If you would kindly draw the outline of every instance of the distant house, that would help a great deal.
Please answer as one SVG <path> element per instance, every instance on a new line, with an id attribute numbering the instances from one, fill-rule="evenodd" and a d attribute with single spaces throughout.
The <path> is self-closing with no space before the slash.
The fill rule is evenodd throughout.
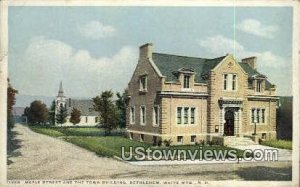
<path id="1" fill-rule="evenodd" d="M 86 99 L 82 100 L 69 98 L 65 97 L 63 89 L 62 83 L 61 81 L 57 97 L 56 98 L 56 114 L 57 114 L 60 108 L 60 106 L 66 107 L 68 116 L 67 117 L 67 121 L 62 125 L 65 126 L 73 126 L 73 125 L 70 121 L 71 113 L 73 109 L 74 108 L 78 109 L 81 113 L 81 119 L 79 123 L 75 125 L 78 126 L 95 126 L 100 123 L 99 122 L 98 112 L 95 111 L 93 105 L 93 101 L 91 100 Z"/>
<path id="2" fill-rule="evenodd" d="M 22 115 L 24 115 L 24 112 L 25 108 L 23 107 L 13 107 L 13 118 L 16 123 L 21 122 L 26 122 L 26 118 Z"/>
<path id="3" fill-rule="evenodd" d="M 237 141 L 250 143 L 258 138 L 265 139 L 276 139 L 276 109 L 278 98 L 276 95 L 276 86 L 270 83 L 266 76 L 262 74 L 257 70 L 256 57 L 250 57 L 237 62 L 233 55 L 228 55 L 211 59 L 184 56 L 169 54 L 157 53 L 153 52 L 153 44 L 146 44 L 140 47 L 140 53 L 138 63 L 128 86 L 127 132 L 129 138 L 136 140 L 155 144 L 160 140 L 170 140 L 175 144 L 193 144 L 201 140 L 217 140 L 223 142 Z"/>

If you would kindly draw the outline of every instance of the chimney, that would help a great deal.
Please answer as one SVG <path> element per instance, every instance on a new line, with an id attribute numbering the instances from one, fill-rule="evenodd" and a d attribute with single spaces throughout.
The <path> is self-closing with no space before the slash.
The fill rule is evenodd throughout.
<path id="1" fill-rule="evenodd" d="M 256 70 L 257 66 L 256 65 L 257 57 L 250 57 L 242 59 L 242 63 L 246 63 L 251 67 Z"/>
<path id="2" fill-rule="evenodd" d="M 141 46 L 140 47 L 140 59 L 143 58 L 152 58 L 153 46 L 153 44 L 151 43 L 147 43 Z"/>

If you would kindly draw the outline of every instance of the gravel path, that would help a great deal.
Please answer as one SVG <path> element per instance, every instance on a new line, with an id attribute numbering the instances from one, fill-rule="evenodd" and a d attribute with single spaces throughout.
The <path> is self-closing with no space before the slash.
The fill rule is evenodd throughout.
<path id="1" fill-rule="evenodd" d="M 291 180 L 292 166 L 291 161 L 279 162 L 249 163 L 237 164 L 223 164 L 201 165 L 183 165 L 161 166 L 139 166 L 126 163 L 109 158 L 100 157 L 93 153 L 60 139 L 51 137 L 33 132 L 28 127 L 18 124 L 13 130 L 14 135 L 9 143 L 8 158 L 8 179 L 91 179 L 139 179 L 143 178 L 148 179 L 169 179 L 186 180 L 190 179 L 195 180 Z"/>

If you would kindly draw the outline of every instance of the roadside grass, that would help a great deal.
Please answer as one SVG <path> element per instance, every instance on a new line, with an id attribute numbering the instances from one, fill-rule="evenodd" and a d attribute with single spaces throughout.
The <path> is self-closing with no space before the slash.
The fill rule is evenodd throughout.
<path id="1" fill-rule="evenodd" d="M 262 143 L 260 144 L 264 145 L 277 148 L 286 149 L 292 150 L 292 141 L 286 140 L 271 140 L 267 141 L 260 142 Z"/>
<path id="2" fill-rule="evenodd" d="M 29 128 L 35 132 L 43 134 L 54 137 L 59 137 L 64 136 L 64 134 L 56 130 L 51 128 L 41 127 L 33 126 L 29 126 Z"/>
<path id="3" fill-rule="evenodd" d="M 202 146 L 196 145 L 175 145 L 167 147 L 163 146 L 160 147 L 132 140 L 121 136 L 123 130 L 119 129 L 113 131 L 112 136 L 104 136 L 104 130 L 95 127 L 87 128 L 58 127 L 45 127 L 29 126 L 33 131 L 54 137 L 61 137 L 66 141 L 88 150 L 94 152 L 99 156 L 112 157 L 116 156 L 122 158 L 122 146 L 125 150 L 125 156 L 128 157 L 129 155 L 130 147 L 132 147 L 132 157 L 131 161 L 135 161 L 137 160 L 135 156 L 140 156 L 133 150 L 138 147 L 145 149 L 141 152 L 145 152 L 147 148 L 151 149 L 152 153 L 156 150 L 166 151 L 170 150 L 176 152 L 176 157 L 181 156 L 179 152 L 180 150 L 189 151 L 192 155 L 197 151 L 195 159 L 204 158 L 204 155 L 207 150 L 220 154 L 220 152 L 224 154 L 226 159 L 233 156 L 227 153 L 234 150 L 237 157 L 242 157 L 244 151 L 237 149 L 216 145 L 212 146 L 206 145 Z M 186 159 L 190 159 L 191 155 L 188 153 L 186 153 Z M 215 159 L 215 153 L 210 157 Z"/>

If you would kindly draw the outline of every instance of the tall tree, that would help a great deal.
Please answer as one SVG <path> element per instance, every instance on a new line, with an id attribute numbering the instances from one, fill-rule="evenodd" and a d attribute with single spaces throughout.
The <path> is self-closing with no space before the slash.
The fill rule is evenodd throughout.
<path id="1" fill-rule="evenodd" d="M 128 90 L 126 88 L 123 93 L 122 92 L 122 96 L 118 91 L 116 95 L 117 95 L 116 105 L 118 110 L 119 116 L 119 127 L 121 128 L 125 128 L 126 126 L 126 109 L 127 105 L 126 102 L 128 94 Z"/>
<path id="2" fill-rule="evenodd" d="M 43 123 L 47 122 L 49 113 L 47 107 L 42 101 L 36 100 L 30 104 L 30 107 L 25 109 L 25 114 L 27 115 L 28 121 L 29 123 L 36 124 L 45 124 Z"/>
<path id="3" fill-rule="evenodd" d="M 53 100 L 49 111 L 49 123 L 52 125 L 56 124 L 55 123 L 55 116 L 56 104 L 55 100 Z"/>
<path id="4" fill-rule="evenodd" d="M 111 91 L 105 91 L 101 93 L 101 95 L 94 98 L 93 98 L 95 110 L 99 112 L 100 120 L 100 122 L 105 130 L 105 135 L 110 135 L 112 130 L 116 128 L 118 125 L 118 114 L 117 109 L 112 99 L 113 97 L 113 92 Z"/>
<path id="5" fill-rule="evenodd" d="M 65 108 L 62 104 L 59 108 L 59 109 L 56 115 L 56 122 L 57 124 L 61 124 L 61 125 L 66 122 L 67 112 L 66 106 Z"/>
<path id="6" fill-rule="evenodd" d="M 77 108 L 73 108 L 71 113 L 70 122 L 74 124 L 72 125 L 75 125 L 79 123 L 80 121 L 81 113 Z"/>
<path id="7" fill-rule="evenodd" d="M 12 119 L 13 113 L 12 115 L 13 107 L 15 105 L 16 99 L 16 97 L 15 99 L 17 93 L 19 92 L 13 88 L 9 82 L 9 78 L 8 80 L 7 95 L 7 122 L 8 128 L 12 128 L 14 123 Z"/>

